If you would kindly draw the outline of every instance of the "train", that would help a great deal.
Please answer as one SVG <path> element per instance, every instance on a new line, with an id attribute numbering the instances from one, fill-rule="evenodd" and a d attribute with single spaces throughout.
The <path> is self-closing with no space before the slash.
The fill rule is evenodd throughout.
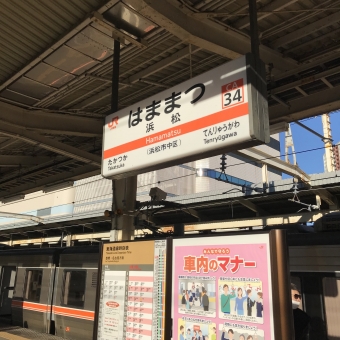
<path id="1" fill-rule="evenodd" d="M 53 334 L 67 339 L 80 340 L 89 340 L 93 338 L 99 261 L 99 245 L 62 248 L 20 249 L 8 249 L 0 251 L 0 266 L 1 270 L 0 285 L 0 316 L 10 315 L 13 325 L 29 328 L 44 333 Z M 291 277 L 291 281 L 298 286 L 302 293 L 302 307 L 312 319 L 309 339 L 339 339 L 340 329 L 338 318 L 340 311 L 340 232 L 314 233 L 306 233 L 294 232 L 287 234 Z"/>
<path id="2" fill-rule="evenodd" d="M 10 315 L 12 324 L 34 330 L 43 333 L 54 334 L 64 338 L 77 340 L 84 339 L 92 339 L 95 310 L 99 256 L 99 246 L 86 246 L 84 247 L 26 249 L 12 249 L 0 251 L 0 264 L 1 268 L 0 287 L 0 316 Z"/>

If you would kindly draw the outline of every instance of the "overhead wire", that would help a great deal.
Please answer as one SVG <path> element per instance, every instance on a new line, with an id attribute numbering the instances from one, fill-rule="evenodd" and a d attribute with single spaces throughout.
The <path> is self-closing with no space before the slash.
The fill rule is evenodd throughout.
<path id="1" fill-rule="evenodd" d="M 258 160 L 244 161 L 239 163 L 228 165 L 228 168 L 245 164 L 248 164 L 257 163 L 265 160 L 274 159 L 285 156 L 285 154 L 281 154 L 278 156 L 272 156 L 264 158 Z M 161 181 L 159 181 L 152 183 L 136 187 L 139 188 L 147 186 L 154 184 L 158 184 L 163 182 L 167 182 L 172 180 L 184 178 L 189 176 L 196 175 L 196 171 L 191 174 L 185 175 L 171 178 Z M 324 149 L 327 147 L 323 146 L 321 147 L 307 150 L 299 151 L 292 153 L 288 153 L 288 155 L 299 154 L 315 151 Z M 220 168 L 214 168 L 214 170 L 218 170 Z"/>
<path id="2" fill-rule="evenodd" d="M 171 181 L 173 180 L 180 179 L 196 175 L 196 172 L 194 172 L 189 174 L 171 178 L 160 181 L 157 181 L 150 183 L 138 186 L 137 189 L 153 185 Z M 284 156 L 282 153 L 278 156 L 273 156 L 264 158 L 254 161 L 245 161 L 234 164 L 229 165 L 228 168 L 238 166 L 245 164 L 251 164 L 271 159 L 275 159 Z M 111 196 L 111 192 L 106 193 L 108 194 L 103 194 L 86 198 L 79 200 L 77 200 L 77 204 L 86 201 L 100 198 L 106 196 Z M 323 145 L 322 147 L 305 150 L 299 151 L 292 153 L 287 154 L 289 155 L 296 154 L 300 154 L 326 149 Z M 73 188 L 79 188 L 79 187 L 95 183 L 103 180 L 103 178 L 96 178 L 96 179 L 80 184 Z M 29 200 L 34 199 L 45 196 L 45 193 L 40 195 L 36 196 L 25 199 L 26 201 Z M 57 190 L 56 192 L 60 192 L 68 190 L 72 188 L 72 187 Z M 19 202 L 16 201 L 5 204 L 8 206 Z M 218 170 L 220 168 L 214 168 L 214 170 Z M 3 207 L 6 205 L 1 205 Z M 208 196 L 211 197 L 211 195 Z"/>

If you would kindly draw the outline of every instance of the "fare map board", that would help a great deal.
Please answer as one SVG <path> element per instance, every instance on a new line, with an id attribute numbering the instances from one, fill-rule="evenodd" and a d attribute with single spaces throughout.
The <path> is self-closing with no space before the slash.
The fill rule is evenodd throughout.
<path id="1" fill-rule="evenodd" d="M 173 240 L 173 256 L 172 283 L 172 299 L 173 339 L 179 340 L 188 339 L 195 339 L 224 340 L 231 339 L 274 340 L 273 310 L 269 234 L 259 234 L 251 236 L 247 235 L 211 237 Z"/>
<path id="2" fill-rule="evenodd" d="M 97 337 L 98 340 L 164 340 L 165 314 L 166 262 L 167 240 L 149 240 L 151 241 L 108 243 L 103 245 L 102 260 L 101 283 L 100 289 Z"/>

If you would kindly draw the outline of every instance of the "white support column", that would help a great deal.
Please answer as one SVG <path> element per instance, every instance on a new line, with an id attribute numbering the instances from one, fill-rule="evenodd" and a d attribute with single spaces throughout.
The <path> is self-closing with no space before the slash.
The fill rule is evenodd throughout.
<path id="1" fill-rule="evenodd" d="M 285 131 L 285 161 L 288 163 L 290 163 L 288 155 L 289 153 L 289 148 L 291 148 L 292 155 L 293 159 L 293 165 L 297 165 L 295 150 L 290 124 L 289 123 L 288 130 L 289 131 Z"/>
<path id="2" fill-rule="evenodd" d="M 269 186 L 268 172 L 268 168 L 267 164 L 262 163 L 262 175 L 263 189 L 266 190 Z"/>
<path id="3" fill-rule="evenodd" d="M 71 234 L 67 234 L 66 239 L 66 247 L 68 247 L 72 246 L 72 236 Z"/>
<path id="4" fill-rule="evenodd" d="M 331 131 L 330 118 L 328 113 L 322 115 L 323 135 L 324 135 L 325 155 L 326 160 L 325 165 L 325 171 L 330 172 L 335 171 L 335 159 L 334 152 L 332 144 L 332 135 Z"/>

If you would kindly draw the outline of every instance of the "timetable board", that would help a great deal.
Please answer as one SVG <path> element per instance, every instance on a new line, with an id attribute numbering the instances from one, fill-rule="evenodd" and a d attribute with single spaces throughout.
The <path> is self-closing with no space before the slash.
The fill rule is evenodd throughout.
<path id="1" fill-rule="evenodd" d="M 100 285 L 98 313 L 97 340 L 163 340 L 165 336 L 165 304 L 166 282 L 166 262 L 167 240 L 151 240 L 150 241 L 109 243 L 103 244 L 102 253 L 102 263 Z"/>

